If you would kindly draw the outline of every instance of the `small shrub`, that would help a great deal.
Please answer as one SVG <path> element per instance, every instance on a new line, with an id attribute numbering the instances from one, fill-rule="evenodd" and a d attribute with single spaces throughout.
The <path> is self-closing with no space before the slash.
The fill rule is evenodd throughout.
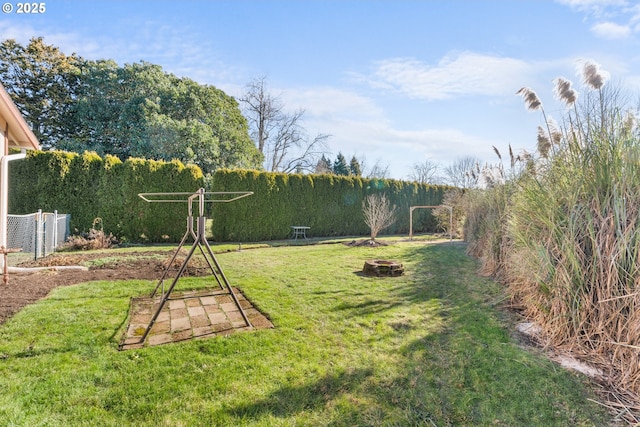
<path id="1" fill-rule="evenodd" d="M 451 231 L 452 237 L 458 238 L 463 235 L 463 226 L 467 215 L 468 207 L 468 190 L 457 188 L 452 188 L 445 193 L 442 201 L 442 205 L 449 206 L 453 209 L 450 213 L 449 208 L 441 207 L 434 209 L 433 214 L 440 230 Z"/>
<path id="2" fill-rule="evenodd" d="M 70 236 L 61 248 L 63 250 L 88 250 L 105 249 L 110 248 L 118 244 L 117 240 L 110 232 L 107 236 L 102 227 L 102 219 L 99 218 L 94 219 L 93 224 L 89 231 L 76 235 Z M 95 228 L 99 225 L 99 229 Z"/>

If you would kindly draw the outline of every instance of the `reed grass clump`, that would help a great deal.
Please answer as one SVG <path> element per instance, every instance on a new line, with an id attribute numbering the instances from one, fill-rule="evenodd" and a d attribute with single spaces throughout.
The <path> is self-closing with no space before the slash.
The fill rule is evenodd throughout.
<path id="1" fill-rule="evenodd" d="M 543 104 L 531 89 L 523 88 L 517 94 L 522 95 L 528 108 L 542 112 L 544 124 L 538 131 L 538 151 L 518 174 L 510 177 L 502 187 L 489 188 L 468 214 L 465 236 L 471 252 L 483 260 L 483 270 L 503 279 L 514 301 L 521 306 L 525 314 L 541 326 L 548 345 L 569 350 L 602 370 L 613 387 L 633 397 L 628 401 L 640 409 L 640 308 L 640 134 L 621 94 L 606 85 L 608 77 L 595 63 L 585 63 L 583 70 L 583 82 L 587 93 L 580 98 L 567 79 L 555 80 L 557 98 L 566 104 L 567 111 L 560 127 L 544 114 Z"/>
<path id="2" fill-rule="evenodd" d="M 467 210 L 463 229 L 465 238 L 468 243 L 467 253 L 482 260 L 480 274 L 487 276 L 492 276 L 500 280 L 504 280 L 506 254 L 505 249 L 508 245 L 508 237 L 506 229 L 509 201 L 514 190 L 514 182 L 516 165 L 523 161 L 523 156 L 514 156 L 510 146 L 509 151 L 511 158 L 511 173 L 507 175 L 501 163 L 497 166 L 485 166 L 482 170 L 482 176 L 485 186 L 481 189 L 476 189 L 467 194 L 466 201 Z M 494 147 L 497 156 L 502 159 L 500 152 Z"/>

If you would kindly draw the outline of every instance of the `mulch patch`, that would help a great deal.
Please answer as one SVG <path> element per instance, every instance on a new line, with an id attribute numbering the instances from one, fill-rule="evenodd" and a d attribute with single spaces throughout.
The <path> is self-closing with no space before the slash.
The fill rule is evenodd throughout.
<path id="1" fill-rule="evenodd" d="M 387 246 L 391 243 L 388 242 L 376 240 L 368 239 L 362 239 L 358 240 L 353 240 L 350 242 L 345 242 L 343 243 L 347 246 L 356 247 L 374 247 Z"/>

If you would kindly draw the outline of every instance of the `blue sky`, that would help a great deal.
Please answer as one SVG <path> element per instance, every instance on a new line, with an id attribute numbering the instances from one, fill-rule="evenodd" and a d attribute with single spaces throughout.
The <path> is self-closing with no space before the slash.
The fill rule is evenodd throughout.
<path id="1" fill-rule="evenodd" d="M 280 96 L 289 110 L 305 108 L 304 125 L 311 137 L 318 133 L 330 134 L 329 149 L 332 159 L 341 151 L 348 159 L 353 155 L 365 160 L 365 166 L 388 165 L 391 178 L 407 179 L 414 164 L 428 159 L 444 166 L 463 156 L 474 156 L 485 162 L 496 162 L 493 145 L 505 154 L 510 143 L 515 151 L 535 148 L 536 127 L 542 121 L 539 113 L 526 111 L 522 99 L 514 94 L 522 85 L 532 87 L 543 101 L 548 114 L 559 120 L 563 112 L 553 97 L 553 79 L 562 76 L 574 82 L 579 92 L 584 92 L 578 72 L 580 61 L 593 60 L 611 75 L 613 82 L 636 96 L 640 94 L 640 4 L 634 0 L 523 0 L 267 1 L 178 1 L 151 0 L 107 1 L 48 0 L 43 14 L 16 14 L 17 2 L 11 2 L 14 12 L 0 14 L 0 38 L 14 38 L 25 45 L 32 36 L 43 36 L 46 42 L 89 59 L 113 59 L 122 65 L 142 60 L 161 65 L 165 71 L 218 87 L 234 97 L 241 95 L 247 83 L 259 76 L 266 76 L 270 92 Z"/>

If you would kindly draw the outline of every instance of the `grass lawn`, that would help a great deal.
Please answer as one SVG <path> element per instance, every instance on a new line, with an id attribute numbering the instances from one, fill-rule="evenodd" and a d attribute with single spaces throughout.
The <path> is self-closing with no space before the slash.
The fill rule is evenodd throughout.
<path id="1" fill-rule="evenodd" d="M 602 408 L 587 399 L 594 398 L 585 378 L 562 369 L 538 355 L 522 350 L 510 336 L 506 315 L 497 309 L 502 292 L 496 283 L 476 275 L 477 263 L 465 255 L 461 243 L 430 244 L 403 242 L 382 248 L 348 247 L 342 244 L 261 248 L 217 255 L 226 275 L 277 327 L 273 329 L 120 352 L 116 349 L 127 318 L 130 297 L 148 294 L 155 287 L 155 281 L 96 282 L 56 289 L 48 298 L 28 307 L 0 327 L 0 425 L 15 426 L 527 426 L 606 426 L 610 418 Z M 357 274 L 367 258 L 397 259 L 405 264 L 405 275 L 398 278 L 368 278 Z M 181 280 L 180 289 L 210 286 L 212 282 L 199 278 Z"/>

